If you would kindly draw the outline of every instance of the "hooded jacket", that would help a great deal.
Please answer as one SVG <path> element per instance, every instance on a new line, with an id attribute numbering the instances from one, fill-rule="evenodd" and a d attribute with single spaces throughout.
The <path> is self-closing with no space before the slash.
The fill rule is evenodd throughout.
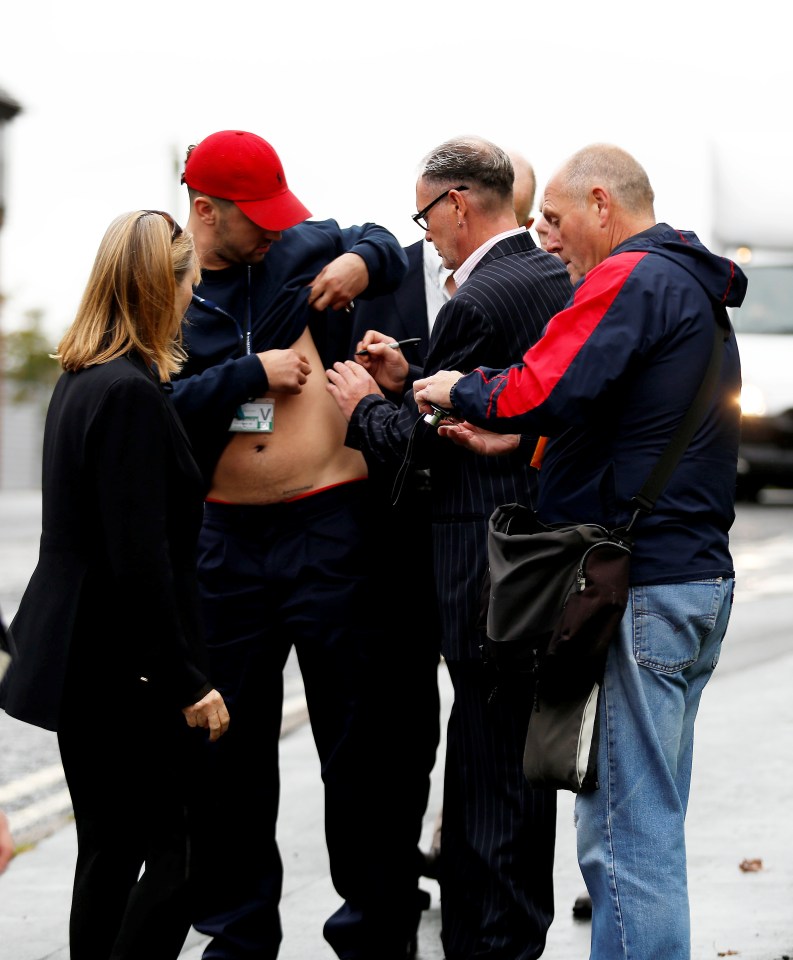
<path id="1" fill-rule="evenodd" d="M 253 265 L 235 264 L 220 270 L 205 269 L 185 318 L 184 340 L 189 359 L 173 382 L 173 398 L 208 486 L 215 467 L 230 437 L 229 425 L 239 403 L 267 393 L 270 385 L 257 352 L 291 347 L 308 326 L 325 366 L 348 357 L 352 314 L 327 309 L 319 312 L 307 305 L 311 283 L 325 266 L 344 253 L 356 253 L 365 261 L 370 282 L 358 298 L 367 299 L 396 290 L 406 273 L 407 259 L 397 239 L 386 229 L 374 222 L 343 228 L 334 220 L 304 222 L 288 229 L 261 262 Z"/>
<path id="2" fill-rule="evenodd" d="M 746 292 L 747 278 L 734 263 L 707 250 L 694 234 L 659 224 L 623 242 L 579 283 L 565 309 L 552 318 L 539 342 L 523 356 L 523 362 L 501 371 L 481 367 L 459 380 L 451 392 L 455 415 L 500 433 L 542 434 L 549 437 L 539 474 L 538 514 L 543 523 L 596 522 L 608 527 L 626 525 L 635 511 L 631 498 L 639 491 L 691 403 L 703 377 L 712 349 L 716 307 L 740 306 Z M 740 363 L 734 336 L 728 336 L 716 391 L 704 418 L 653 511 L 637 520 L 632 565 L 633 584 L 655 584 L 734 576 L 727 535 L 733 521 L 740 415 Z"/>

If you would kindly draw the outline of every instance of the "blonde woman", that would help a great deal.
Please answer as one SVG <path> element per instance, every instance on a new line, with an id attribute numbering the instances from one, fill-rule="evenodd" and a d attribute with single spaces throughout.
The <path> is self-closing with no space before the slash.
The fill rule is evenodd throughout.
<path id="1" fill-rule="evenodd" d="M 43 458 L 43 530 L 38 564 L 9 629 L 12 661 L 0 698 L 8 714 L 56 732 L 76 819 L 78 851 L 70 924 L 71 957 L 75 960 L 167 960 L 178 956 L 189 928 L 189 816 L 197 794 L 197 754 L 206 738 L 217 740 L 230 722 L 224 702 L 209 680 L 196 606 L 195 545 L 202 518 L 203 483 L 166 387 L 185 357 L 180 344 L 181 322 L 199 273 L 193 241 L 167 213 L 145 210 L 125 214 L 113 220 L 100 245 L 76 318 L 60 343 L 57 355 L 63 369 L 47 413 Z"/>

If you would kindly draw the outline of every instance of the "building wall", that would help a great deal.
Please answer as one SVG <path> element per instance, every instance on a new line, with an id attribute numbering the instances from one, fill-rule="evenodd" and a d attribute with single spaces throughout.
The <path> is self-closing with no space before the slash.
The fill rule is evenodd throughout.
<path id="1" fill-rule="evenodd" d="M 45 405 L 41 402 L 10 403 L 9 391 L 5 389 L 0 408 L 0 490 L 19 490 L 39 488 L 41 484 L 41 464 Z"/>

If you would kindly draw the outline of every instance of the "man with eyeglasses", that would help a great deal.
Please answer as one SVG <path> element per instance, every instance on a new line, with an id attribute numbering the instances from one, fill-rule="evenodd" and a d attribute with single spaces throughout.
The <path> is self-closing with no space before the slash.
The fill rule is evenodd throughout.
<path id="1" fill-rule="evenodd" d="M 531 960 L 541 954 L 553 915 L 552 873 L 556 814 L 555 794 L 529 790 L 521 769 L 531 696 L 526 677 L 513 684 L 500 676 L 497 683 L 481 656 L 480 595 L 487 568 L 487 522 L 496 505 L 523 500 L 534 487 L 530 440 L 506 458 L 484 458 L 440 441 L 433 427 L 423 422 L 407 386 L 419 371 L 386 345 L 391 337 L 370 329 L 362 340 L 368 354 L 327 370 L 328 389 L 349 421 L 347 444 L 398 468 L 402 460 L 431 468 L 433 559 L 442 625 L 441 646 L 454 687 L 454 703 L 447 733 L 440 871 L 443 946 L 447 960 L 486 956 L 495 960 Z M 523 225 L 519 227 L 513 204 L 514 167 L 506 151 L 479 137 L 461 137 L 443 143 L 424 158 L 416 187 L 417 223 L 453 275 L 458 290 L 437 314 L 424 369 L 427 373 L 441 368 L 472 369 L 488 357 L 500 357 L 505 366 L 518 361 L 570 295 L 571 285 L 562 261 L 539 249 Z M 388 399 L 383 391 L 401 396 L 401 405 Z"/>
<path id="2" fill-rule="evenodd" d="M 395 610 L 388 624 L 399 645 L 409 644 L 404 660 L 415 694 L 415 705 L 408 719 L 418 733 L 409 742 L 419 745 L 427 773 L 426 778 L 417 780 L 415 794 L 411 796 L 416 808 L 415 837 L 420 838 L 429 791 L 429 780 L 440 736 L 437 674 L 440 648 L 440 629 L 432 561 L 431 498 L 429 469 L 413 470 L 402 487 L 396 508 L 388 514 L 393 523 L 393 535 L 383 532 L 389 543 L 387 554 L 392 584 L 404 583 L 402 589 L 411 596 L 412 604 Z M 402 341 L 401 352 L 409 364 L 423 368 L 431 331 L 440 309 L 456 290 L 452 271 L 444 266 L 434 245 L 422 238 L 404 248 L 409 265 L 405 278 L 394 292 L 356 303 L 349 353 L 352 357 L 369 328 L 385 332 L 396 341 Z M 532 165 L 519 150 L 507 150 L 514 169 L 513 204 L 518 226 L 532 227 L 536 179 Z M 419 853 L 417 868 L 422 876 L 438 879 L 441 816 L 439 812 L 428 853 Z M 395 470 L 386 466 L 382 487 L 390 505 Z M 370 460 L 370 479 L 379 465 Z M 422 557 L 421 573 L 416 570 L 416 556 Z M 417 339 L 418 343 L 404 343 L 405 338 Z M 416 612 L 421 610 L 419 631 Z"/>
<path id="3" fill-rule="evenodd" d="M 384 587 L 377 578 L 375 530 L 369 522 L 371 497 L 364 456 L 344 445 L 346 424 L 325 389 L 324 367 L 333 357 L 346 356 L 353 300 L 389 292 L 400 283 L 407 265 L 397 238 L 376 223 L 342 228 L 334 221 L 307 221 L 310 213 L 289 189 L 281 162 L 271 144 L 249 131 L 228 130 L 212 134 L 189 150 L 182 178 L 191 197 L 189 222 L 203 271 L 184 329 L 188 360 L 174 388 L 174 398 L 207 479 L 208 491 L 199 549 L 201 601 L 214 681 L 227 697 L 236 735 L 226 750 L 209 750 L 208 771 L 216 790 L 205 817 L 199 860 L 206 872 L 195 927 L 212 938 L 205 951 L 206 960 L 273 960 L 281 942 L 279 911 L 283 869 L 276 839 L 279 783 L 278 751 L 283 695 L 283 668 L 293 646 L 297 653 L 325 790 L 325 827 L 333 883 L 344 903 L 325 925 L 325 937 L 344 960 L 403 960 L 416 925 L 415 853 L 384 838 L 373 858 L 370 839 L 384 818 L 400 825 L 399 793 L 392 788 L 390 732 L 398 733 L 398 711 L 409 707 L 404 696 L 387 700 L 397 715 L 382 725 L 383 645 L 374 599 Z M 409 758 L 399 777 L 413 777 Z"/>

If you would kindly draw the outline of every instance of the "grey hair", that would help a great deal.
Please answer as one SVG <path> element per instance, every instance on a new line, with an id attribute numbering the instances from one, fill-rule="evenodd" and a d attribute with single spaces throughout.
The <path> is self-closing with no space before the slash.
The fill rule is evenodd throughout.
<path id="1" fill-rule="evenodd" d="M 470 186 L 477 185 L 488 189 L 500 197 L 511 198 L 514 180 L 514 170 L 509 155 L 494 143 L 477 136 L 462 136 L 445 141 L 430 152 L 422 160 L 419 167 L 419 177 L 441 187 L 463 185 Z"/>
<path id="2" fill-rule="evenodd" d="M 618 203 L 631 213 L 638 215 L 654 214 L 653 206 L 655 196 L 647 174 L 643 167 L 625 150 L 610 144 L 597 143 L 582 148 L 565 162 L 560 171 L 566 192 L 583 203 L 593 186 L 599 185 L 608 189 Z"/>

